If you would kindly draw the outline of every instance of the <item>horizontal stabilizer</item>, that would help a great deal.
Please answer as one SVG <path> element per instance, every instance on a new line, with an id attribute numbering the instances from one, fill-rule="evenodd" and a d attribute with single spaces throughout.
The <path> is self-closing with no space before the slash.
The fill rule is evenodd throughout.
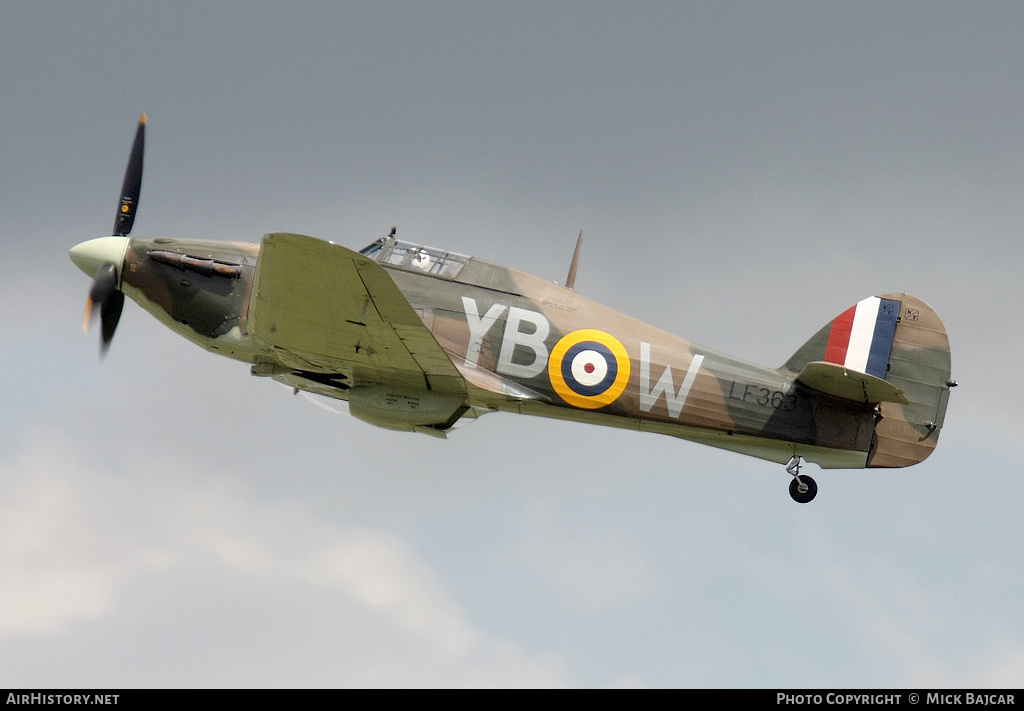
<path id="1" fill-rule="evenodd" d="M 851 369 L 839 364 L 818 361 L 805 364 L 796 379 L 805 385 L 830 395 L 853 401 L 871 404 L 882 402 L 891 402 L 908 404 L 909 400 L 901 389 L 878 377 Z"/>

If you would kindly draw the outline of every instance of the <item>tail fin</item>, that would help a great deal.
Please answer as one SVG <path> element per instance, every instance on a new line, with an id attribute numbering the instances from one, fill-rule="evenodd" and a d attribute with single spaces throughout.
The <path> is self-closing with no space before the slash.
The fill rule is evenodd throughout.
<path id="1" fill-rule="evenodd" d="M 879 415 L 876 419 L 867 461 L 867 467 L 903 467 L 922 461 L 935 448 L 943 422 L 950 388 L 950 351 L 947 333 L 936 312 L 923 301 L 907 294 L 887 294 L 866 299 L 841 314 L 823 328 L 793 355 L 784 367 L 808 385 L 840 397 L 848 397 L 852 381 L 868 402 L 878 402 Z"/>

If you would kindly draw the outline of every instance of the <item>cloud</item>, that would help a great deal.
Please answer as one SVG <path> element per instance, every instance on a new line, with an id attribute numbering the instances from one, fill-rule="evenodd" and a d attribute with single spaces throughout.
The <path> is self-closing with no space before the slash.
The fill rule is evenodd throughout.
<path id="1" fill-rule="evenodd" d="M 655 576 L 646 561 L 642 549 L 622 539 L 621 532 L 600 535 L 592 531 L 582 535 L 574 535 L 551 523 L 542 526 L 538 521 L 538 527 L 519 539 L 513 551 L 513 557 L 538 574 L 555 590 L 559 591 L 571 606 L 590 614 L 616 608 L 643 604 L 648 600 L 655 585 Z"/>
<path id="2" fill-rule="evenodd" d="M 209 472 L 169 459 L 144 461 L 133 471 L 99 470 L 92 464 L 80 465 L 75 443 L 55 430 L 33 429 L 14 455 L 0 460 L 0 480 L 4 488 L 0 514 L 0 651 L 25 643 L 34 648 L 59 645 L 84 631 L 100 640 L 130 618 L 143 617 L 139 628 L 155 639 L 174 639 L 189 629 L 221 651 L 211 658 L 201 655 L 213 668 L 176 671 L 165 668 L 165 677 L 193 684 L 197 678 L 228 679 L 247 684 L 417 685 L 560 686 L 570 684 L 564 663 L 554 653 L 533 653 L 510 641 L 492 637 L 469 619 L 443 581 L 404 539 L 385 530 L 334 523 L 307 500 L 258 500 L 233 473 Z M 295 644 L 294 631 L 272 619 L 254 629 L 247 607 L 286 617 L 295 600 L 310 600 L 310 608 L 297 610 L 295 624 L 303 630 L 320 625 L 321 654 L 304 643 L 301 658 L 321 658 L 322 667 L 282 663 L 281 654 Z M 14 665 L 3 672 L 10 682 L 22 681 L 32 670 Z M 249 660 L 243 669 L 230 670 L 240 655 Z M 195 599 L 195 588 L 212 591 L 202 599 Z M 288 590 L 286 601 L 276 598 L 281 587 Z M 51 681 L 67 672 L 51 669 Z"/>
<path id="3" fill-rule="evenodd" d="M 910 665 L 902 685 L 908 687 L 962 689 L 1020 689 L 1024 680 L 1024 648 L 1018 643 L 1005 640 L 996 640 L 986 645 L 967 659 L 952 661 L 931 656 L 917 660 Z"/>

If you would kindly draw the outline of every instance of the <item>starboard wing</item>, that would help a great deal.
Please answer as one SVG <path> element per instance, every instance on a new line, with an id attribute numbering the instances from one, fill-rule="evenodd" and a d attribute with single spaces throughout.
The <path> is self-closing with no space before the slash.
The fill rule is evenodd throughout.
<path id="1" fill-rule="evenodd" d="M 276 232 L 263 237 L 247 322 L 248 333 L 271 347 L 276 363 L 286 368 L 324 373 L 348 373 L 358 383 L 381 383 L 444 393 L 465 393 L 465 381 L 383 267 L 357 252 L 309 236 Z"/>

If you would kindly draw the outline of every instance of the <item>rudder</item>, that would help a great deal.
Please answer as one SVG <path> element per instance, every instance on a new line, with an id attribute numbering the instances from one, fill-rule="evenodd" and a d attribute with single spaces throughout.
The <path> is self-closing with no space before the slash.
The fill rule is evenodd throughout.
<path id="1" fill-rule="evenodd" d="M 904 405 L 881 403 L 881 418 L 876 424 L 867 467 L 903 467 L 922 461 L 934 450 L 943 423 L 952 381 L 949 340 L 944 325 L 935 311 L 923 301 L 907 294 L 889 296 L 900 299 L 902 304 L 890 359 L 887 380 L 903 390 L 910 402 Z"/>

